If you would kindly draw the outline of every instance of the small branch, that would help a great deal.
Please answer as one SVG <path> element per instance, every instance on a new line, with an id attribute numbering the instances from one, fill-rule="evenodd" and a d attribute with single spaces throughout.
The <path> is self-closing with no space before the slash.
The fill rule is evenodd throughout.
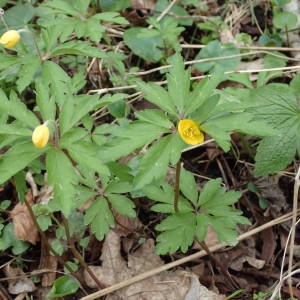
<path id="1" fill-rule="evenodd" d="M 295 233 L 296 221 L 298 205 L 298 198 L 300 183 L 300 167 L 299 165 L 298 170 L 295 179 L 293 197 L 293 210 L 291 230 L 291 237 L 289 251 L 289 257 L 288 272 L 289 278 L 288 276 L 288 281 L 290 296 L 291 299 L 293 299 L 292 279 L 291 272 L 292 274 L 293 256 L 294 251 Z"/>
<path id="2" fill-rule="evenodd" d="M 180 159 L 177 163 L 176 168 L 175 182 L 174 193 L 174 209 L 175 213 L 179 213 L 178 202 L 179 198 L 180 180 L 181 163 Z"/>
<path id="3" fill-rule="evenodd" d="M 26 196 L 24 200 L 24 201 L 30 215 L 35 225 L 38 230 L 48 252 L 50 251 L 56 257 L 60 264 L 66 267 L 66 268 L 74 278 L 78 279 L 77 280 L 80 284 L 82 286 L 82 281 L 81 279 L 73 270 L 68 264 L 68 263 L 64 261 L 61 257 L 52 247 L 49 243 L 47 238 L 45 234 L 40 227 L 38 223 L 35 215 L 29 203 L 26 199 Z M 86 295 L 88 293 L 82 288 L 82 289 Z"/>
<path id="4" fill-rule="evenodd" d="M 82 266 L 88 273 L 93 280 L 94 280 L 97 285 L 99 289 L 102 289 L 106 287 L 99 281 L 99 280 L 94 273 L 89 267 L 84 260 L 84 259 L 80 253 L 77 250 L 70 234 L 68 223 L 68 222 L 64 216 L 62 216 L 68 244 L 75 258 L 78 259 L 78 260 Z"/>

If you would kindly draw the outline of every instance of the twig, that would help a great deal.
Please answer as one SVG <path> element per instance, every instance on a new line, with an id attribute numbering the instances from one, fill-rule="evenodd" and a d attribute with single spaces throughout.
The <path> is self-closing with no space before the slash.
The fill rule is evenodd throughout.
<path id="1" fill-rule="evenodd" d="M 81 300 L 92 300 L 116 291 L 120 289 L 155 275 L 170 269 L 191 261 L 197 259 L 201 257 L 206 256 L 206 252 L 202 250 L 201 251 L 186 257 L 180 259 L 162 266 L 146 272 L 135 276 L 127 280 L 123 281 L 97 292 L 91 294 L 80 299 Z M 292 213 L 289 213 L 269 222 L 262 225 L 243 234 L 238 237 L 238 241 L 244 240 L 268 228 L 273 226 L 287 221 L 292 218 Z M 219 250 L 227 246 L 223 244 L 217 244 L 217 245 L 210 247 L 208 251 L 213 252 Z M 298 215 L 300 212 L 298 210 Z"/>
<path id="2" fill-rule="evenodd" d="M 295 238 L 295 234 L 296 220 L 297 212 L 298 198 L 300 183 L 300 167 L 299 165 L 297 173 L 295 177 L 294 187 L 293 198 L 293 214 L 292 218 L 291 235 L 289 251 L 289 258 L 288 271 L 288 275 L 290 275 L 288 279 L 289 290 L 290 294 L 290 298 L 293 299 L 292 279 L 291 278 L 293 260 L 294 246 Z"/>
<path id="3" fill-rule="evenodd" d="M 84 260 L 84 259 L 80 253 L 77 250 L 71 237 L 67 220 L 66 219 L 63 215 L 62 217 L 67 239 L 69 246 L 75 258 L 78 259 L 79 262 L 82 266 L 88 273 L 100 289 L 104 288 L 105 287 L 99 280 L 94 273 L 89 267 Z"/>
<path id="4" fill-rule="evenodd" d="M 296 70 L 300 69 L 300 65 L 296 65 L 298 66 L 281 67 L 273 68 L 255 69 L 249 70 L 245 70 L 229 71 L 223 73 L 225 74 L 231 74 L 252 73 L 268 72 L 275 71 L 285 71 L 292 72 Z M 92 90 L 88 91 L 88 94 L 96 93 L 101 95 L 109 92 L 123 90 L 136 88 L 138 86 L 136 85 L 129 85 L 127 86 L 123 86 L 108 88 Z M 192 80 L 202 79 L 204 78 L 211 77 L 214 75 L 203 75 L 199 76 L 195 76 L 190 78 Z M 162 81 L 158 82 L 155 82 L 156 84 L 163 85 L 167 83 L 167 81 Z"/>
<path id="5" fill-rule="evenodd" d="M 163 19 L 163 18 L 171 9 L 175 4 L 177 1 L 178 0 L 173 0 L 159 16 L 158 16 L 156 20 L 158 21 L 156 22 L 158 22 Z"/>

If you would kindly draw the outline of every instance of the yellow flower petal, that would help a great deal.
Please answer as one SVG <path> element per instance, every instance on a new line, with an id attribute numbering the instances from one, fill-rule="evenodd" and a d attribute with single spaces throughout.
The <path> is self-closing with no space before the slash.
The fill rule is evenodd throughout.
<path id="1" fill-rule="evenodd" d="M 188 144 L 192 145 L 196 145 L 203 142 L 204 140 L 204 135 L 201 131 L 198 124 L 192 120 L 188 119 L 182 119 L 184 120 L 180 120 L 178 126 L 178 130 L 179 134 L 184 141 Z"/>
<path id="2" fill-rule="evenodd" d="M 32 134 L 32 141 L 35 146 L 39 148 L 41 148 L 45 147 L 48 142 L 50 134 L 49 132 L 49 128 L 45 125 L 38 125 L 34 130 Z"/>
<path id="3" fill-rule="evenodd" d="M 20 35 L 18 31 L 14 30 L 8 30 L 10 31 L 6 31 L 0 38 L 0 44 L 3 44 L 5 48 L 12 48 L 18 43 L 20 39 Z"/>

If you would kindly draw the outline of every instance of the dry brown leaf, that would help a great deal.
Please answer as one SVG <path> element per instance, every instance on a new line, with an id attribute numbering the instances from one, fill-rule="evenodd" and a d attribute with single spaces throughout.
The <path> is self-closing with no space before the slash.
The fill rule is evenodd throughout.
<path id="1" fill-rule="evenodd" d="M 8 290 L 10 294 L 16 295 L 24 293 L 33 292 L 36 288 L 33 282 L 30 278 L 27 278 L 23 271 L 19 268 L 14 268 L 9 265 L 11 264 L 9 264 L 5 266 L 4 270 L 5 276 L 9 278 L 24 275 L 24 277 L 12 280 L 9 280 L 9 283 Z"/>
<path id="2" fill-rule="evenodd" d="M 110 294 L 105 298 L 108 300 L 123 300 L 127 299 L 134 300 L 146 300 L 185 299 L 190 300 L 205 299 L 209 300 L 211 299 L 220 300 L 225 298 L 211 292 L 201 286 L 196 275 L 190 272 L 176 271 L 174 272 L 163 272 L 141 281 L 135 283 L 112 294 Z M 112 285 L 130 278 L 134 276 L 163 265 L 163 261 L 154 252 L 154 241 L 151 239 L 147 240 L 137 251 L 128 255 L 128 265 L 120 254 L 120 237 L 114 231 L 110 231 L 105 240 L 103 247 L 103 252 L 101 258 L 103 262 L 101 267 L 91 266 L 91 268 L 100 281 L 107 285 Z M 96 288 L 95 284 L 85 270 L 84 277 L 88 286 Z M 186 296 L 191 297 L 197 296 L 195 298 L 185 298 Z M 211 295 L 209 299 L 208 295 Z"/>
<path id="3" fill-rule="evenodd" d="M 30 243 L 35 245 L 38 240 L 39 242 L 39 234 L 38 230 L 35 225 L 27 208 L 26 205 L 18 203 L 12 210 L 11 213 L 12 220 L 14 225 L 14 231 L 17 238 L 23 241 L 25 241 L 30 242 Z M 32 203 L 32 197 L 30 201 L 30 197 L 31 193 L 27 193 L 25 197 L 29 199 L 26 200 L 30 203 Z"/>

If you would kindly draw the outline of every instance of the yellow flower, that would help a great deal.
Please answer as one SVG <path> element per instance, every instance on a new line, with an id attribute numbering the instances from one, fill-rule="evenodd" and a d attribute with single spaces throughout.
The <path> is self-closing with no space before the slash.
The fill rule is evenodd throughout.
<path id="1" fill-rule="evenodd" d="M 46 125 L 42 124 L 44 125 L 40 125 L 35 128 L 32 134 L 32 141 L 34 145 L 38 148 L 42 148 L 45 147 L 48 142 L 50 133 L 49 134 L 49 129 Z"/>
<path id="2" fill-rule="evenodd" d="M 20 39 L 20 35 L 18 31 L 14 30 L 7 30 L 0 38 L 0 44 L 4 44 L 2 45 L 6 48 L 12 48 L 18 43 Z"/>
<path id="3" fill-rule="evenodd" d="M 179 134 L 181 137 L 187 144 L 194 145 L 198 144 L 204 141 L 204 135 L 200 128 L 198 124 L 192 120 L 188 119 L 182 119 L 184 120 L 180 120 L 178 126 L 178 130 Z"/>

